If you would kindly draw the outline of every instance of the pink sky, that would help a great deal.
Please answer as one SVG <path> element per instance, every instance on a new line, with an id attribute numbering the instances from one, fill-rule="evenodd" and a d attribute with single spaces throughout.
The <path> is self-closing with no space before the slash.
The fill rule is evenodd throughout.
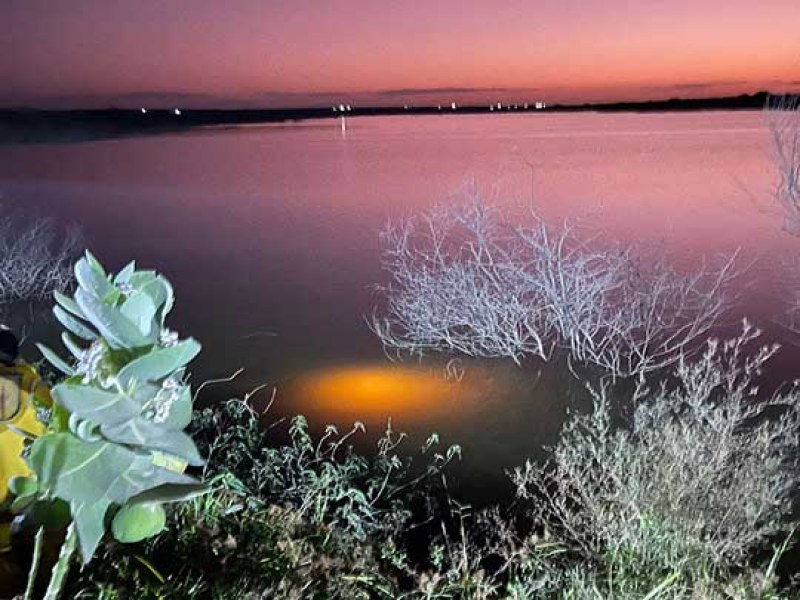
<path id="1" fill-rule="evenodd" d="M 544 99 L 554 102 L 605 101 L 725 95 L 759 91 L 800 91 L 800 0 L 506 0 L 445 0 L 439 1 L 339 0 L 2 0 L 0 10 L 0 106 L 25 105 L 62 107 L 162 105 L 237 107 L 326 106 L 336 101 L 378 105 L 410 103 L 516 101 Z"/>

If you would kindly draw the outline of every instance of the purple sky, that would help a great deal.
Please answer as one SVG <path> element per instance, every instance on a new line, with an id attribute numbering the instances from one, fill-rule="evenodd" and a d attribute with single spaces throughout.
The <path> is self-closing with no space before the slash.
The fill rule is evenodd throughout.
<path id="1" fill-rule="evenodd" d="M 758 91 L 800 91 L 800 0 L 507 0 L 500 2 L 465 0 L 419 1 L 355 0 L 1 0 L 0 13 L 0 106 L 23 105 L 53 107 L 141 106 L 250 107 L 326 106 L 338 101 L 376 105 L 537 100 L 571 102 L 725 95 Z"/>

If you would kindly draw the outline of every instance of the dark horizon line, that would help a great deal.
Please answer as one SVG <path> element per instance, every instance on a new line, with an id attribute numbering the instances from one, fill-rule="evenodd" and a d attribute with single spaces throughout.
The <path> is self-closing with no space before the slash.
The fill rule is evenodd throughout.
<path id="1" fill-rule="evenodd" d="M 710 96 L 699 98 L 672 97 L 664 99 L 559 103 L 547 103 L 547 110 L 600 110 L 634 106 L 644 107 L 690 103 L 698 104 L 739 100 L 757 97 L 781 96 L 765 90 L 761 90 L 753 93 L 723 96 Z M 334 115 L 331 103 L 323 106 L 287 107 L 258 108 L 254 107 L 226 108 L 219 107 L 201 108 L 184 108 L 176 105 L 184 114 L 209 112 L 222 113 L 250 113 L 254 112 L 273 113 L 329 112 Z M 43 108 L 25 105 L 0 107 L 0 114 L 15 113 L 35 113 L 58 114 L 125 112 L 140 112 L 142 107 L 124 107 L 111 105 L 101 108 Z M 355 107 L 351 112 L 355 114 L 367 111 L 402 111 L 438 110 L 438 106 L 450 111 L 450 102 L 413 105 L 408 104 L 369 104 Z M 496 106 L 497 103 L 474 103 L 458 104 L 458 110 L 490 110 L 489 106 Z M 174 107 L 149 108 L 145 107 L 148 113 L 172 112 Z M 524 102 L 502 102 L 503 109 L 509 106 L 524 106 Z M 538 98 L 527 102 L 529 108 L 542 100 Z"/>
<path id="2" fill-rule="evenodd" d="M 277 109 L 185 109 L 176 114 L 171 109 L 153 109 L 143 113 L 138 109 L 80 109 L 60 110 L 36 109 L 0 109 L 0 143 L 42 143 L 64 141 L 80 141 L 187 131 L 206 126 L 228 126 L 332 118 L 338 118 L 343 115 L 328 108 Z M 762 91 L 754 94 L 698 99 L 674 99 L 654 101 L 569 105 L 548 105 L 543 109 L 537 109 L 535 103 L 528 103 L 528 108 L 524 109 L 524 104 L 506 105 L 491 112 L 487 104 L 462 106 L 453 111 L 449 105 L 405 108 L 396 106 L 355 108 L 343 114 L 350 116 L 444 115 L 473 114 L 495 115 L 520 113 L 535 114 L 578 112 L 655 112 L 717 110 L 763 110 L 772 94 Z"/>

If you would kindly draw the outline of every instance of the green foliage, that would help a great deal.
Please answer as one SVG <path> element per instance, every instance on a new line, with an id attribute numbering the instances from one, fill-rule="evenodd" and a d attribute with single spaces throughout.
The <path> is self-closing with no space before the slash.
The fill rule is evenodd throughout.
<path id="1" fill-rule="evenodd" d="M 457 446 L 438 453 L 436 435 L 423 444 L 421 469 L 400 449 L 405 437 L 388 427 L 372 453 L 355 453 L 351 441 L 365 429 L 359 422 L 342 434 L 333 426 L 314 436 L 303 416 L 266 426 L 250 399 L 229 401 L 193 414 L 184 368 L 200 349 L 192 339 L 181 342 L 163 327 L 173 297 L 166 281 L 130 266 L 112 278 L 88 255 L 76 273 L 80 288 L 73 298 L 58 296 L 59 318 L 68 330 L 63 339 L 78 364 L 43 350 L 69 377 L 56 387 L 51 432 L 35 441 L 29 455 L 37 476 L 12 481 L 17 510 L 48 516 L 53 527 L 70 515 L 82 549 L 98 556 L 67 583 L 71 598 L 209 599 L 220 600 L 274 598 L 450 600 L 527 599 L 776 599 L 792 597 L 777 585 L 776 566 L 789 544 L 791 494 L 796 493 L 800 394 L 796 388 L 774 398 L 759 398 L 755 380 L 775 348 L 748 354 L 743 348 L 758 335 L 746 325 L 742 337 L 723 344 L 710 342 L 706 353 L 694 361 L 682 359 L 661 388 L 637 391 L 628 427 L 617 427 L 608 406 L 611 387 L 596 388 L 594 411 L 570 417 L 548 463 L 526 465 L 511 476 L 520 491 L 514 507 L 476 512 L 446 496 L 446 487 L 435 485 L 447 464 L 460 454 Z M 202 466 L 210 492 L 182 472 L 189 465 Z M 756 560 L 778 536 L 785 536 L 766 566 Z M 109 522 L 114 538 L 99 544 Z"/>
<path id="2" fill-rule="evenodd" d="M 112 531 L 116 540 L 125 543 L 135 543 L 154 536 L 163 531 L 166 524 L 166 513 L 162 505 L 157 503 L 141 503 L 125 505 L 116 513 L 112 522 Z"/>
<path id="3" fill-rule="evenodd" d="M 202 410 L 192 422 L 191 433 L 208 459 L 205 471 L 213 491 L 186 503 L 170 508 L 168 529 L 156 538 L 129 548 L 109 543 L 70 588 L 75 597 L 125 597 L 136 591 L 136 598 L 349 598 L 397 597 L 410 562 L 404 544 L 408 531 L 432 517 L 436 477 L 457 454 L 457 447 L 438 454 L 435 435 L 421 449 L 426 464 L 419 467 L 400 451 L 406 437 L 388 428 L 378 442 L 374 455 L 356 454 L 349 441 L 364 429 L 359 423 L 343 435 L 330 427 L 318 438 L 310 433 L 305 419 L 298 416 L 281 429 L 280 422 L 265 428 L 261 414 L 247 401 L 231 400 L 213 409 Z M 178 566 L 174 561 L 175 555 L 183 558 Z"/>
<path id="4" fill-rule="evenodd" d="M 596 388 L 593 411 L 569 418 L 547 464 L 527 463 L 513 472 L 521 503 L 531 520 L 546 528 L 575 557 L 567 570 L 553 568 L 580 589 L 596 588 L 601 597 L 638 598 L 663 585 L 665 597 L 725 597 L 724 589 L 731 586 L 750 591 L 732 597 L 763 597 L 774 585 L 774 565 L 763 573 L 752 565 L 776 540 L 789 539 L 798 522 L 791 509 L 800 488 L 800 390 L 795 386 L 771 397 L 758 394 L 758 378 L 776 348 L 746 349 L 760 334 L 745 322 L 741 336 L 724 342 L 709 341 L 705 352 L 694 360 L 682 359 L 674 370 L 671 383 L 639 395 L 636 401 L 626 403 L 608 387 Z M 630 425 L 616 425 L 622 419 Z"/>
<path id="5" fill-rule="evenodd" d="M 659 600 L 701 598 L 775 600 L 792 596 L 778 588 L 774 570 L 789 541 L 777 548 L 769 565 L 759 569 L 742 560 L 726 571 L 702 572 L 703 564 L 686 554 L 682 571 L 650 569 L 641 556 L 623 548 L 604 547 L 594 557 L 583 556 L 566 536 L 556 536 L 526 518 L 515 519 L 497 509 L 476 512 L 453 501 L 431 505 L 424 502 L 438 491 L 429 475 L 439 473 L 448 456 L 434 456 L 431 467 L 414 474 L 398 452 L 397 435 L 391 431 L 381 439 L 374 454 L 359 455 L 345 443 L 355 433 L 311 435 L 303 418 L 293 419 L 285 430 L 262 423 L 262 415 L 245 402 L 234 400 L 201 412 L 193 421 L 192 432 L 205 456 L 212 492 L 168 509 L 168 530 L 138 545 L 104 544 L 97 558 L 72 581 L 69 590 L 74 598 L 206 599 L 229 600 L 244 598 L 385 598 L 409 600 L 551 599 L 600 600 L 606 598 Z M 665 528 L 652 521 L 640 525 L 649 528 L 649 551 L 654 557 L 676 544 Z M 424 541 L 424 552 L 410 552 L 409 539 Z M 285 433 L 289 442 L 278 442 Z"/>
<path id="6" fill-rule="evenodd" d="M 117 511 L 111 530 L 119 541 L 136 541 L 161 532 L 165 519 L 161 503 L 186 500 L 204 490 L 197 480 L 183 472 L 187 465 L 200 466 L 204 463 L 191 437 L 183 431 L 191 420 L 192 396 L 185 378 L 185 367 L 201 349 L 194 339 L 181 340 L 165 327 L 165 320 L 174 303 L 170 282 L 153 271 L 138 271 L 132 263 L 116 275 L 108 275 L 98 261 L 89 253 L 74 266 L 78 287 L 72 297 L 57 293 L 55 316 L 67 330 L 61 338 L 72 357 L 65 359 L 45 346 L 39 346 L 45 358 L 68 377 L 51 390 L 55 404 L 47 433 L 34 440 L 27 458 L 36 479 L 18 483 L 20 507 L 31 521 L 44 522 L 40 514 L 43 503 L 58 500 L 68 504 L 84 563 L 89 563 L 106 531 L 108 513 Z M 63 504 L 54 505 L 63 513 Z"/>
<path id="7" fill-rule="evenodd" d="M 435 451 L 439 441 L 435 435 L 428 439 L 421 450 L 430 462 L 425 468 L 412 471 L 410 462 L 397 451 L 405 440 L 405 434 L 394 432 L 390 424 L 380 438 L 373 456 L 360 455 L 348 444 L 352 437 L 365 430 L 360 422 L 342 435 L 334 426 L 327 426 L 319 439 L 312 438 L 305 417 L 297 416 L 289 422 L 288 430 L 289 444 L 275 445 L 278 430 L 266 430 L 259 414 L 247 401 L 231 400 L 221 409 L 206 409 L 194 420 L 194 438 L 205 447 L 208 458 L 207 474 L 213 476 L 231 472 L 236 474 L 239 484 L 252 495 L 285 506 L 290 506 L 311 523 L 340 528 L 359 539 L 364 539 L 375 532 L 395 530 L 407 516 L 409 496 L 413 496 L 418 485 L 440 472 L 443 467 L 459 455 L 460 449 L 453 445 L 442 454 Z"/>

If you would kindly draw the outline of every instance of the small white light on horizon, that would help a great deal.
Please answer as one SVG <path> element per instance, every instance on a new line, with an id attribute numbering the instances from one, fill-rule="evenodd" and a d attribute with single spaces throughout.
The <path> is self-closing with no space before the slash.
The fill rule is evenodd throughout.
<path id="1" fill-rule="evenodd" d="M 339 104 L 339 110 L 340 112 L 344 112 L 346 109 L 344 104 Z"/>
<path id="2" fill-rule="evenodd" d="M 451 105 L 451 110 L 456 110 L 457 108 L 457 106 L 455 102 L 452 102 Z"/>
<path id="3" fill-rule="evenodd" d="M 498 102 L 496 106 L 498 110 L 502 110 L 502 103 Z"/>
<path id="4" fill-rule="evenodd" d="M 140 111 L 142 114 L 146 114 L 147 112 L 146 108 L 141 108 Z"/>
<path id="5" fill-rule="evenodd" d="M 174 110 L 173 108 L 173 114 L 178 116 L 182 114 L 181 113 L 180 109 L 175 108 Z"/>
<path id="6" fill-rule="evenodd" d="M 346 106 L 346 110 L 351 113 L 352 109 L 351 105 L 347 104 Z"/>

